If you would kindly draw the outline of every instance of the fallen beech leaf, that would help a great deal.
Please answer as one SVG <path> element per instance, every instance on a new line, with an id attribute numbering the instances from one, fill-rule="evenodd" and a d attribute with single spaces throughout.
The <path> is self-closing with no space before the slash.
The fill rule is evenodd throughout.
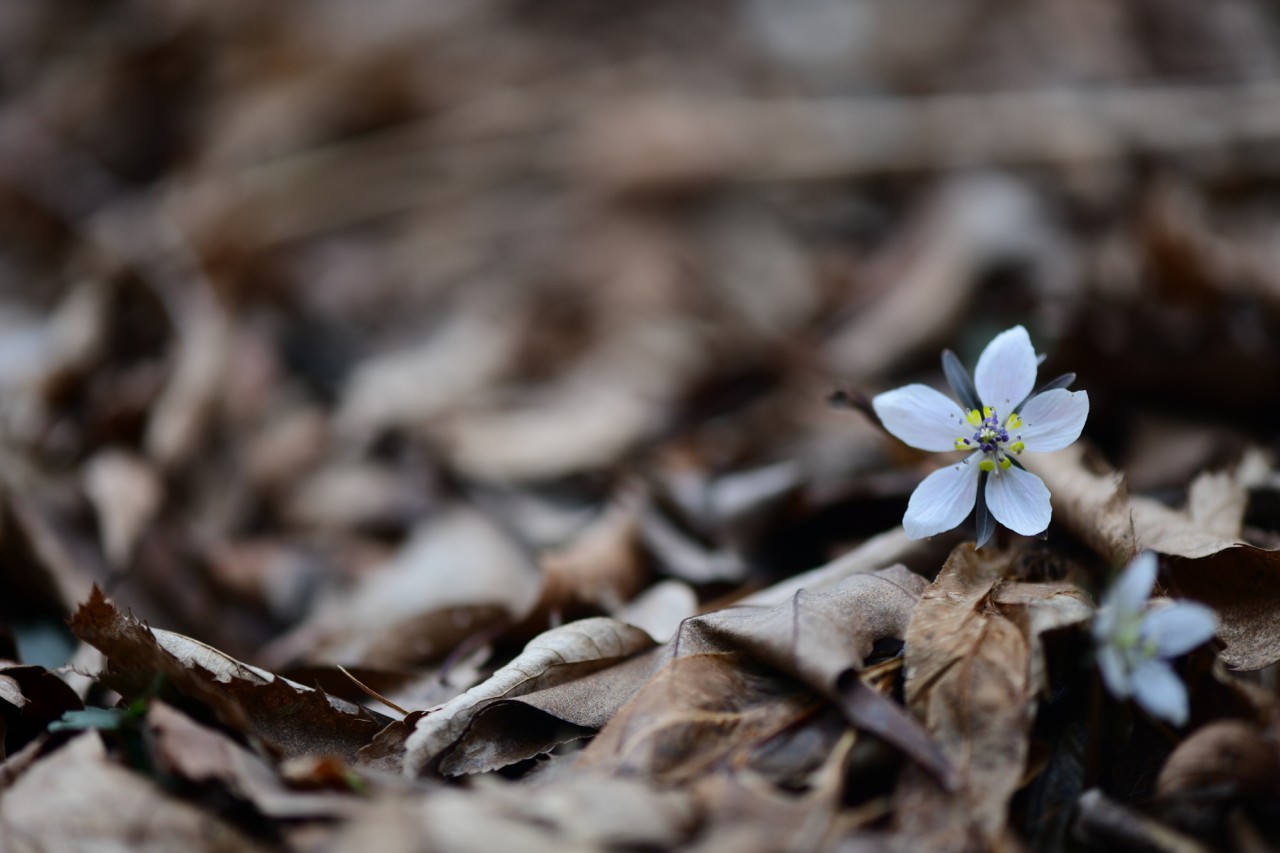
<path id="1" fill-rule="evenodd" d="M 179 694 L 212 710 L 226 726 L 255 737 L 284 756 L 336 754 L 350 759 L 388 722 L 360 707 L 235 660 L 210 647 L 182 635 L 147 627 L 136 619 L 121 614 L 96 587 L 87 602 L 82 605 L 70 622 L 73 634 L 101 650 L 108 659 L 108 669 L 99 679 L 128 698 L 147 695 L 158 674 L 165 676 L 168 685 Z"/>
<path id="2" fill-rule="evenodd" d="M 497 631 L 524 616 L 537 596 L 541 577 L 525 552 L 498 528 L 474 510 L 458 508 L 442 514 L 421 527 L 391 561 L 367 575 L 355 588 L 330 595 L 307 621 L 271 646 L 265 657 L 278 666 L 301 655 L 309 662 L 392 668 L 441 659 L 465 640 L 486 631 Z"/>
<path id="3" fill-rule="evenodd" d="M 478 713 L 494 701 L 513 698 L 588 675 L 616 664 L 653 646 L 653 640 L 641 630 L 605 617 L 598 617 L 579 621 L 548 631 L 531 641 L 518 656 L 487 680 L 418 720 L 405 742 L 404 770 L 407 774 L 420 775 L 439 765 L 447 750 L 459 740 Z"/>
<path id="4" fill-rule="evenodd" d="M 234 853 L 267 849 L 215 816 L 173 796 L 141 774 L 111 762 L 97 732 L 84 732 L 60 749 L 29 767 L 0 798 L 0 836 L 9 850 L 104 850 L 169 851 L 177 849 Z"/>
<path id="5" fill-rule="evenodd" d="M 1079 590 L 1064 584 L 1032 584 L 1003 581 L 1013 555 L 976 552 L 970 542 L 956 547 L 932 585 L 922 594 L 906 637 L 904 696 L 909 708 L 923 720 L 961 776 L 960 790 L 948 796 L 920 773 L 903 776 L 896 798 L 898 828 L 921 847 L 940 848 L 993 845 L 1006 829 L 1008 803 L 1024 774 L 1036 691 L 1043 689 L 1043 664 L 1036 665 L 1037 632 L 1089 618 L 1092 608 Z"/>

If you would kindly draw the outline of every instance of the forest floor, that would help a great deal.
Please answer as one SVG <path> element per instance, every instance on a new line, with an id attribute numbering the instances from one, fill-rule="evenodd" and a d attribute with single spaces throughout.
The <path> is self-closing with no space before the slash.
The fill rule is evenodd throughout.
<path id="1" fill-rule="evenodd" d="M 849 2 L 492 0 L 211 4 L 10 2 L 0 14 L 0 850 L 984 850 L 1268 850 L 1280 845 L 1280 193 L 1280 19 L 1262 0 Z M 1027 415 L 1026 454 L 939 498 L 920 483 L 962 459 L 885 413 L 886 393 L 916 382 L 970 401 L 944 350 L 974 371 L 977 392 L 1075 374 L 1070 389 L 1030 400 L 1087 401 L 1083 433 L 1049 441 Z M 984 347 L 1020 326 L 1043 361 L 1026 377 Z M 1192 631 L 1194 602 L 1211 609 L 1213 638 Z M 1047 530 L 1037 520 L 1036 477 L 1051 495 Z"/>

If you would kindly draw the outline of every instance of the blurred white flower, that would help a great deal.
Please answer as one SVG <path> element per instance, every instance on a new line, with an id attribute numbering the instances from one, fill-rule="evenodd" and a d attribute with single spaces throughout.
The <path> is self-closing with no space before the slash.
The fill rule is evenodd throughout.
<path id="1" fill-rule="evenodd" d="M 1157 557 L 1151 552 L 1143 552 L 1131 562 L 1105 597 L 1096 615 L 1093 627 L 1099 668 L 1108 690 L 1119 699 L 1133 698 L 1149 713 L 1176 726 L 1185 724 L 1188 713 L 1187 690 L 1168 661 L 1187 652 L 1212 638 L 1216 631 L 1217 619 L 1211 609 L 1198 603 L 1177 601 L 1152 610 L 1147 606 L 1158 568 Z"/>
<path id="2" fill-rule="evenodd" d="M 952 352 L 943 352 L 944 373 L 963 407 L 927 385 L 913 384 L 877 395 L 871 405 L 887 430 L 908 445 L 927 451 L 968 451 L 966 458 L 930 474 L 912 494 L 903 522 L 908 537 L 918 540 L 957 527 L 977 505 L 978 547 L 986 543 L 994 529 L 992 518 L 1020 535 L 1037 535 L 1048 527 L 1051 516 L 1050 493 L 1042 480 L 1017 462 L 1022 453 L 1060 450 L 1077 440 L 1090 410 L 1087 392 L 1066 390 L 1075 374 L 1059 377 L 1032 396 L 1039 361 L 1025 329 L 1018 325 L 996 336 L 980 354 L 973 381 Z"/>

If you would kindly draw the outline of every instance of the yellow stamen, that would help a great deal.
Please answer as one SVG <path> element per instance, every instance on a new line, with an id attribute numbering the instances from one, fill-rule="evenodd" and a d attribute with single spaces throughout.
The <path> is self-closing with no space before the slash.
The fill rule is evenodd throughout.
<path id="1" fill-rule="evenodd" d="M 984 471 L 989 473 L 995 471 L 995 463 L 989 459 L 984 459 L 979 462 L 979 467 L 981 471 Z"/>
<path id="2" fill-rule="evenodd" d="M 960 451 L 971 449 L 972 446 L 969 440 L 964 438 L 957 438 L 954 443 L 955 449 Z"/>
<path id="3" fill-rule="evenodd" d="M 1025 449 L 1025 445 L 1023 441 L 1018 441 L 1009 446 L 1009 450 L 1015 454 L 1020 455 Z"/>
<path id="4" fill-rule="evenodd" d="M 1010 458 L 1006 456 L 1002 456 L 1000 459 L 1000 466 L 1002 470 L 1007 470 L 1011 467 L 1012 463 Z"/>
<path id="5" fill-rule="evenodd" d="M 1008 429 L 1017 429 L 1022 426 L 1023 422 L 1019 414 L 1016 413 L 1011 415 L 1007 422 L 1006 427 Z"/>
<path id="6" fill-rule="evenodd" d="M 974 409 L 967 412 L 966 418 L 970 424 L 976 428 L 982 423 L 983 417 L 981 413 L 978 410 Z"/>

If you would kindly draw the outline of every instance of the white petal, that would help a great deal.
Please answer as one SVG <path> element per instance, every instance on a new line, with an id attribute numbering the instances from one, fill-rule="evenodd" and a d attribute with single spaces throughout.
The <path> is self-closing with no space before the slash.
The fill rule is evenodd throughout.
<path id="1" fill-rule="evenodd" d="M 1122 657 L 1116 649 L 1107 643 L 1097 647 L 1097 663 L 1105 685 L 1111 694 L 1119 699 L 1127 699 L 1130 695 L 1130 691 L 1127 672 Z"/>
<path id="2" fill-rule="evenodd" d="M 1158 568 L 1158 562 L 1155 554 L 1150 551 L 1144 551 L 1128 564 L 1105 597 L 1103 607 L 1112 609 L 1118 615 L 1140 612 L 1145 606 L 1154 584 Z"/>
<path id="3" fill-rule="evenodd" d="M 1161 660 L 1149 660 L 1137 668 L 1130 677 L 1134 697 L 1141 706 L 1153 715 L 1180 727 L 1186 722 L 1188 715 L 1188 697 L 1185 687 L 1170 665 Z"/>
<path id="4" fill-rule="evenodd" d="M 930 387 L 920 384 L 913 384 L 877 395 L 872 401 L 873 408 L 887 430 L 908 445 L 927 451 L 952 451 L 957 438 L 970 436 L 975 430 L 965 419 L 963 410 L 950 398 Z"/>
<path id="5" fill-rule="evenodd" d="M 1078 439 L 1089 412 L 1088 392 L 1082 391 L 1073 392 L 1061 388 L 1048 391 L 1031 398 L 1021 410 L 1023 425 L 1016 431 L 1028 451 L 1045 452 L 1059 450 L 1073 443 Z"/>
<path id="6" fill-rule="evenodd" d="M 960 524 L 973 509 L 976 499 L 979 470 L 977 463 L 980 453 L 975 453 L 962 462 L 950 465 L 932 473 L 918 486 L 911 497 L 902 522 L 909 539 L 922 539 L 953 528 Z"/>
<path id="7" fill-rule="evenodd" d="M 1003 419 L 1033 391 L 1037 369 L 1037 358 L 1027 332 L 1021 325 L 998 334 L 985 348 L 977 363 L 975 373 L 975 385 L 983 404 L 996 410 Z"/>
<path id="8" fill-rule="evenodd" d="M 1168 658 L 1184 654 L 1212 638 L 1216 632 L 1217 620 L 1213 611 L 1204 605 L 1187 601 L 1179 601 L 1148 614 L 1143 621 L 1141 631 L 1142 640 L 1155 642 L 1158 656 Z"/>
<path id="9" fill-rule="evenodd" d="M 1050 492 L 1038 476 L 1015 466 L 991 475 L 987 478 L 986 495 L 988 507 L 997 521 L 1014 532 L 1029 536 L 1041 533 L 1049 526 L 1051 515 Z"/>

